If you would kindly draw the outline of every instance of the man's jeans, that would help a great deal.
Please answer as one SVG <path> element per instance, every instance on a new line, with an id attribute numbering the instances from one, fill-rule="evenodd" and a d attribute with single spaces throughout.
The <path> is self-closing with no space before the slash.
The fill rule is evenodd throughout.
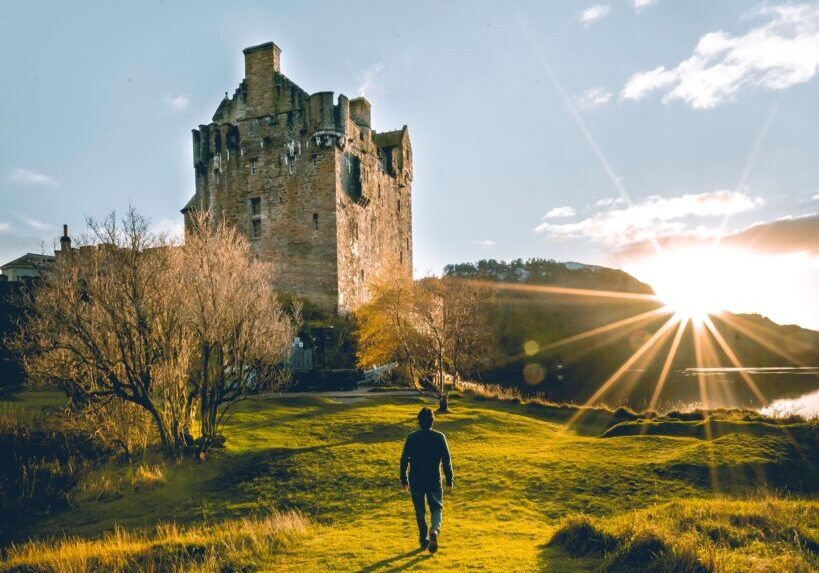
<path id="1" fill-rule="evenodd" d="M 421 539 L 426 539 L 428 531 L 425 516 L 425 500 L 428 504 L 430 509 L 431 521 L 430 530 L 440 532 L 442 517 L 442 502 L 443 494 L 441 486 L 437 486 L 424 490 L 411 491 L 412 502 L 414 506 L 419 533 Z"/>

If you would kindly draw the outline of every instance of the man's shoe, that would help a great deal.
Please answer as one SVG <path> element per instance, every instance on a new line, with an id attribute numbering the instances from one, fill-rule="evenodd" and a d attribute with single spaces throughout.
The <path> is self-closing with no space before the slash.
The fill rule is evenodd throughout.
<path id="1" fill-rule="evenodd" d="M 432 531 L 429 536 L 429 540 L 428 549 L 431 554 L 434 554 L 438 549 L 438 531 Z"/>

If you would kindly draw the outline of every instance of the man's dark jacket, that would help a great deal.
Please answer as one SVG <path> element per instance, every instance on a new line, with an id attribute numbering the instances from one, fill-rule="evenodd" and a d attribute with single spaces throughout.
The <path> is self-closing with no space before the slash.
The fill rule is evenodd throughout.
<path id="1" fill-rule="evenodd" d="M 444 433 L 429 429 L 420 429 L 409 434 L 406 439 L 401 457 L 400 468 L 400 477 L 403 485 L 409 484 L 412 491 L 426 491 L 441 487 L 440 468 L 442 463 L 448 487 L 453 485 L 453 473 L 449 449 Z M 409 465 L 409 479 L 407 479 L 407 469 Z"/>

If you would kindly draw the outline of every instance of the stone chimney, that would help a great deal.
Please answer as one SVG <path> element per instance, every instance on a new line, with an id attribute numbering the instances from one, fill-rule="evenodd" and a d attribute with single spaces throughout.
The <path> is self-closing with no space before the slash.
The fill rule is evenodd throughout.
<path id="1" fill-rule="evenodd" d="M 245 77 L 247 84 L 248 107 L 255 112 L 261 112 L 265 104 L 270 105 L 273 101 L 273 78 L 280 73 L 280 48 L 272 42 L 261 44 L 243 49 L 245 61 Z"/>
<path id="2" fill-rule="evenodd" d="M 68 225 L 64 224 L 63 227 L 63 234 L 60 238 L 60 249 L 55 251 L 55 259 L 61 259 L 71 254 L 71 240 L 68 234 Z"/>
<path id="3" fill-rule="evenodd" d="M 71 249 L 71 240 L 68 234 L 68 225 L 64 223 L 63 228 L 63 235 L 60 239 L 60 248 L 61 252 L 69 252 Z"/>
<path id="4" fill-rule="evenodd" d="M 369 129 L 371 126 L 371 105 L 365 97 L 358 97 L 350 100 L 350 115 L 352 120 L 360 127 Z"/>

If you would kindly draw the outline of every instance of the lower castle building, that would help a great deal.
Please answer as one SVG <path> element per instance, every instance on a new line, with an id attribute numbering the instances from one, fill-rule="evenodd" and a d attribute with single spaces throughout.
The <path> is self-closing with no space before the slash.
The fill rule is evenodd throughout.
<path id="1" fill-rule="evenodd" d="M 193 157 L 196 185 L 195 194 L 182 211 L 189 231 L 193 210 L 211 210 L 246 233 L 256 257 L 274 264 L 277 274 L 277 289 L 305 297 L 327 311 L 347 313 L 368 301 L 369 286 L 383 274 L 412 279 L 411 183 L 412 179 L 412 152 L 407 128 L 379 133 L 371 128 L 371 104 L 363 97 L 352 99 L 329 92 L 307 93 L 280 72 L 280 49 L 272 42 L 244 49 L 245 77 L 230 98 L 227 93 L 215 112 L 212 122 L 193 130 Z"/>

